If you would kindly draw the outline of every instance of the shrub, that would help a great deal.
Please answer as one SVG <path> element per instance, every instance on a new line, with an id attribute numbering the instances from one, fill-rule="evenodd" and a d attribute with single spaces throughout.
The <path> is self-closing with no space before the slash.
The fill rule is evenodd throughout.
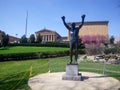
<path id="1" fill-rule="evenodd" d="M 20 60 L 33 59 L 46 58 L 54 57 L 63 56 L 69 55 L 69 51 L 67 50 L 65 51 L 51 52 L 42 52 L 28 53 L 23 53 L 9 54 L 0 54 L 0 61 L 4 61 L 13 60 Z"/>
<path id="2" fill-rule="evenodd" d="M 78 52 L 80 54 L 85 54 L 85 52 L 86 54 L 85 49 L 79 49 Z"/>
<path id="3" fill-rule="evenodd" d="M 103 54 L 104 52 L 104 45 L 103 44 L 99 45 L 95 44 L 87 44 L 85 45 L 86 47 L 86 52 L 88 55 L 92 55 Z"/>
<path id="4" fill-rule="evenodd" d="M 120 54 L 120 48 L 108 48 L 106 49 L 105 49 L 104 53 L 107 54 L 112 54 L 110 53 L 115 54 Z"/>

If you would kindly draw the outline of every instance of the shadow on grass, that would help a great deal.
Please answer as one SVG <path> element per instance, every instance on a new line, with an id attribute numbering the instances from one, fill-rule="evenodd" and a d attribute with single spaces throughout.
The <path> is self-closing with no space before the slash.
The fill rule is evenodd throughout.
<path id="1" fill-rule="evenodd" d="M 19 73 L 7 76 L 5 78 L 1 78 L 0 81 L 0 88 L 3 90 L 10 90 L 23 89 L 24 87 L 24 90 L 30 90 L 29 86 L 27 84 L 29 77 L 29 73 L 21 72 L 23 73 Z"/>

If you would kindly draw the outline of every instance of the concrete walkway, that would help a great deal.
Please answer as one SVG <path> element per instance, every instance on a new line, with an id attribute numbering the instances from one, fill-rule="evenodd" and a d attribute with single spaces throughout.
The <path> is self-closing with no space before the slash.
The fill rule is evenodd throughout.
<path id="1" fill-rule="evenodd" d="M 28 84 L 31 88 L 33 90 L 118 90 L 119 87 L 120 89 L 120 81 L 117 80 L 111 77 L 106 77 L 100 74 L 85 72 L 81 72 L 83 77 L 83 81 L 76 81 L 66 80 L 62 80 L 62 75 L 65 73 L 61 72 L 58 72 L 60 73 L 53 73 L 43 74 L 36 76 L 33 77 L 29 79 Z"/>

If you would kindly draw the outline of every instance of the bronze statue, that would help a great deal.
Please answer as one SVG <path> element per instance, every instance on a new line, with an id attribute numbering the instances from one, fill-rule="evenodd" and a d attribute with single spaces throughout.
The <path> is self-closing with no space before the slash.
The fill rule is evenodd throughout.
<path id="1" fill-rule="evenodd" d="M 71 26 L 67 25 L 67 24 L 65 20 L 65 16 L 63 16 L 61 17 L 64 24 L 67 29 L 69 30 L 70 34 L 70 60 L 69 64 L 72 64 L 73 59 L 72 61 L 73 54 L 73 50 L 75 50 L 75 58 L 74 63 L 77 64 L 78 52 L 78 42 L 79 38 L 78 34 L 81 27 L 83 26 L 84 22 L 85 15 L 83 15 L 81 16 L 82 20 L 81 24 L 77 27 L 76 28 L 76 23 L 72 23 Z"/>

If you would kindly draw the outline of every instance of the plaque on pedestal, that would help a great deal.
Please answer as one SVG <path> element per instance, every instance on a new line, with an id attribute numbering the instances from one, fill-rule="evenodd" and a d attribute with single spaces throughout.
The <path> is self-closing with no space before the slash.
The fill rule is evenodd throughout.
<path id="1" fill-rule="evenodd" d="M 66 67 L 66 72 L 62 77 L 63 80 L 74 80 L 78 81 L 82 80 L 82 75 L 79 73 L 78 68 L 78 64 L 67 64 Z"/>

